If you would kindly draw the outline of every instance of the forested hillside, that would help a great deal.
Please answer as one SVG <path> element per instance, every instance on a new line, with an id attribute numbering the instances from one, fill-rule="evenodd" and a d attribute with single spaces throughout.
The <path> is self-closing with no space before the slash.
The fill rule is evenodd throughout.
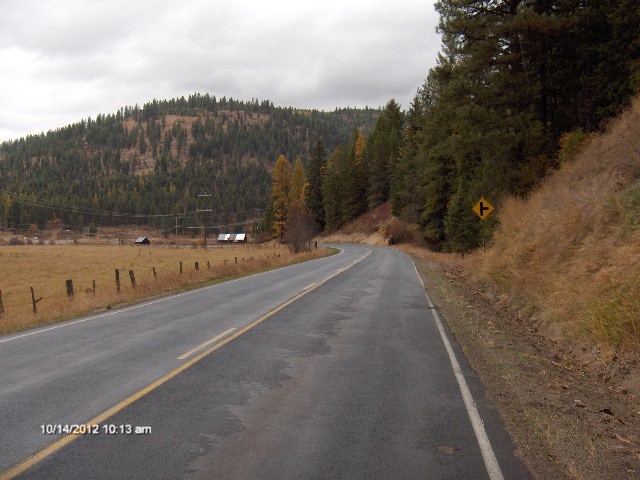
<path id="1" fill-rule="evenodd" d="M 461 252 L 471 250 L 481 244 L 481 223 L 470 208 L 483 196 L 498 208 L 506 195 L 526 196 L 546 174 L 571 156 L 590 132 L 602 129 L 608 119 L 623 110 L 640 86 L 640 4 L 635 0 L 600 1 L 596 0 L 443 0 L 435 3 L 440 16 L 439 30 L 442 35 L 442 46 L 436 67 L 432 69 L 405 113 L 391 100 L 366 139 L 355 130 L 349 142 L 325 153 L 321 145 L 315 149 L 307 168 L 310 187 L 307 193 L 307 205 L 325 231 L 335 230 L 367 209 L 391 200 L 394 214 L 419 225 L 425 243 L 432 249 Z M 495 227 L 495 214 L 485 222 L 487 237 Z"/>
<path id="2" fill-rule="evenodd" d="M 174 223 L 174 216 L 181 216 L 180 225 L 194 225 L 196 209 L 212 209 L 209 221 L 213 223 L 241 223 L 250 211 L 263 209 L 267 202 L 271 181 L 269 172 L 279 155 L 308 157 L 311 144 L 319 139 L 332 148 L 346 141 L 354 127 L 368 131 L 379 112 L 375 110 L 337 109 L 332 112 L 275 107 L 271 102 L 254 100 L 247 102 L 196 94 L 185 98 L 151 102 L 140 107 L 125 107 L 114 114 L 100 115 L 57 130 L 0 144 L 0 228 L 26 228 L 32 223 L 42 228 L 51 223 L 73 229 L 89 226 L 135 223 L 167 228 Z M 212 194 L 199 200 L 198 194 Z"/>

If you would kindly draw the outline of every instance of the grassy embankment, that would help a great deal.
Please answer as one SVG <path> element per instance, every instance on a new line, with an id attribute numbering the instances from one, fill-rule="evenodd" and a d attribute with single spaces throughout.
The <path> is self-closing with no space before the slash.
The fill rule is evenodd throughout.
<path id="1" fill-rule="evenodd" d="M 136 246 L 0 246 L 0 289 L 5 312 L 0 315 L 0 334 L 74 317 L 97 310 L 138 301 L 160 294 L 188 289 L 201 285 L 299 262 L 332 253 L 326 249 L 293 255 L 285 245 L 250 245 L 208 249 Z M 66 279 L 73 279 L 75 294 L 73 298 L 67 297 L 65 285 Z M 30 287 L 34 288 L 36 298 L 44 298 L 37 304 L 38 314 L 33 314 Z M 115 268 L 120 270 L 121 292 L 116 291 Z M 129 269 L 134 271 L 137 287 L 133 289 L 129 276 Z M 183 274 L 179 272 L 179 261 L 183 261 Z M 95 295 L 92 288 L 94 279 L 97 285 Z M 152 266 L 156 268 L 157 278 L 153 277 Z M 195 271 L 195 262 L 199 262 L 199 270 Z"/>
<path id="2" fill-rule="evenodd" d="M 575 159 L 567 161 L 526 199 L 508 198 L 498 209 L 500 225 L 487 252 L 478 252 L 470 258 L 468 264 L 477 279 L 497 289 L 526 315 L 534 314 L 548 334 L 598 345 L 606 356 L 622 351 L 637 350 L 640 345 L 640 190 L 640 98 L 636 98 L 631 108 L 610 124 L 605 133 L 592 137 Z"/>

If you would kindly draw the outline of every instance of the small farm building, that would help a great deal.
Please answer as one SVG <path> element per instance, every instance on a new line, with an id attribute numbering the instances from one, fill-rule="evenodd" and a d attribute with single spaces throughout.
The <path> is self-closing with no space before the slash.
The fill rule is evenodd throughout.
<path id="1" fill-rule="evenodd" d="M 139 245 L 144 244 L 148 245 L 149 243 L 150 245 L 150 240 L 148 237 L 140 236 L 142 237 L 138 237 L 135 241 L 135 244 Z"/>
<path id="2" fill-rule="evenodd" d="M 247 243 L 247 237 L 245 233 L 229 234 L 231 233 L 224 233 L 218 235 L 218 243 Z"/>

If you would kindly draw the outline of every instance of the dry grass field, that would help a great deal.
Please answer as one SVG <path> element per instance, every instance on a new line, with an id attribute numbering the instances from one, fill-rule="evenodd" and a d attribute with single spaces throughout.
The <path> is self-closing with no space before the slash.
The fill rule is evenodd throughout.
<path id="1" fill-rule="evenodd" d="M 51 246 L 0 246 L 0 289 L 4 313 L 0 313 L 0 334 L 74 317 L 86 313 L 137 301 L 164 293 L 190 288 L 195 285 L 281 266 L 328 254 L 328 249 L 293 255 L 286 246 L 271 243 L 267 245 L 235 245 L 209 249 L 143 246 L 83 246 L 77 245 Z M 69 279 L 73 280 L 75 295 L 68 298 L 65 283 Z M 33 312 L 30 286 L 34 289 L 36 299 L 43 297 L 37 304 L 37 314 Z M 114 269 L 119 269 L 121 288 L 117 292 Z M 132 286 L 129 270 L 134 272 L 136 288 Z M 199 270 L 195 270 L 195 262 L 199 262 Z M 180 274 L 180 261 L 184 272 Z M 93 293 L 93 281 L 97 287 Z M 158 276 L 153 276 L 153 267 Z"/>

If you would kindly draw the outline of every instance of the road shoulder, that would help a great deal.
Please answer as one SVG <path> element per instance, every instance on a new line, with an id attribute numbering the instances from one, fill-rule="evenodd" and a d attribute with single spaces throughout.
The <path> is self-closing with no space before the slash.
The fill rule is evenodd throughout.
<path id="1" fill-rule="evenodd" d="M 572 478 L 581 479 L 622 478 L 640 478 L 640 445 L 637 440 L 640 429 L 640 409 L 634 396 L 623 390 L 615 390 L 595 375 L 581 368 L 561 346 L 539 335 L 514 313 L 490 300 L 464 274 L 431 260 L 411 255 L 430 295 L 471 364 L 482 380 L 491 401 L 496 405 L 516 446 L 516 452 L 536 478 Z"/>

